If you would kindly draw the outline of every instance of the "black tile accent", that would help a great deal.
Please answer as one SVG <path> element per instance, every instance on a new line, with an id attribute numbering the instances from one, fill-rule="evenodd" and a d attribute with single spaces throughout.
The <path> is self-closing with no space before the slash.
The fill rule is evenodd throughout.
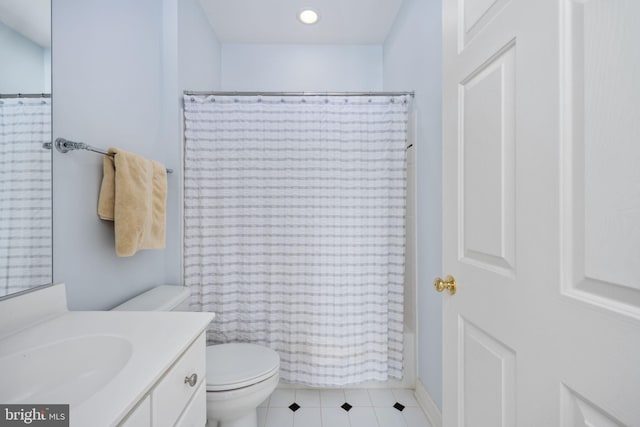
<path id="1" fill-rule="evenodd" d="M 300 405 L 299 405 L 295 402 L 289 406 L 289 409 L 294 412 L 300 409 Z"/>
<path id="2" fill-rule="evenodd" d="M 397 402 L 392 406 L 397 410 L 402 412 L 404 410 L 405 406 L 401 404 L 398 402 Z"/>
<path id="3" fill-rule="evenodd" d="M 345 402 L 342 406 L 341 404 L 341 408 L 347 412 L 352 408 L 352 405 L 348 404 L 350 403 Z"/>

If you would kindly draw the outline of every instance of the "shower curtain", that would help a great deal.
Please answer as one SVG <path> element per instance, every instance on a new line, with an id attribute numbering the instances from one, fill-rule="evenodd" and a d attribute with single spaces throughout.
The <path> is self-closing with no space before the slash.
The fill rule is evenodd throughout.
<path id="1" fill-rule="evenodd" d="M 217 315 L 208 332 L 209 343 L 248 342 L 266 345 L 276 350 L 281 356 L 281 377 L 286 381 L 316 386 L 339 386 L 373 380 L 383 381 L 402 377 L 404 249 L 405 237 L 405 157 L 409 100 L 407 96 L 184 96 L 185 119 L 184 205 L 184 272 L 194 310 L 213 311 Z"/>
<path id="2" fill-rule="evenodd" d="M 43 143 L 51 142 L 50 98 L 1 98 L 0 103 L 0 173 L 2 184 L 0 190 L 0 295 L 16 292 L 41 284 L 49 283 L 52 279 L 51 250 L 51 150 L 43 148 Z"/>

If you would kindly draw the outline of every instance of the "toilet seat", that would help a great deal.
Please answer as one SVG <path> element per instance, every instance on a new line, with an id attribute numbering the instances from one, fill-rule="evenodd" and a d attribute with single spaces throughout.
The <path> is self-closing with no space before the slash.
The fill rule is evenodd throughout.
<path id="1" fill-rule="evenodd" d="M 275 375 L 279 369 L 279 355 L 271 349 L 263 346 L 245 343 L 228 343 L 230 344 L 211 345 L 206 348 L 206 364 L 207 368 L 206 381 L 206 391 L 227 391 L 246 387 L 261 382 Z"/>

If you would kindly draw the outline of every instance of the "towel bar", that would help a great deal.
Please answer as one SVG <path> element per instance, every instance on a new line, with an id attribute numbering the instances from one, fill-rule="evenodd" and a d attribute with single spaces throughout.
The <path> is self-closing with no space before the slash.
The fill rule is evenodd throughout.
<path id="1" fill-rule="evenodd" d="M 94 147 L 85 143 L 72 141 L 62 138 L 57 138 L 55 141 L 55 146 L 58 151 L 62 153 L 66 153 L 70 151 L 77 150 L 85 150 L 113 157 L 113 153 L 109 153 L 108 151 Z M 173 169 L 166 168 L 168 174 L 173 173 Z"/>

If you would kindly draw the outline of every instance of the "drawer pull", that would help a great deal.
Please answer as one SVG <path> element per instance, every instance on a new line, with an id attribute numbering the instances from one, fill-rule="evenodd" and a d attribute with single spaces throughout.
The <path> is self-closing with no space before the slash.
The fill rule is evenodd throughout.
<path id="1" fill-rule="evenodd" d="M 184 383 L 187 384 L 188 384 L 192 387 L 196 385 L 198 377 L 196 373 L 193 373 L 191 376 L 185 377 Z"/>

